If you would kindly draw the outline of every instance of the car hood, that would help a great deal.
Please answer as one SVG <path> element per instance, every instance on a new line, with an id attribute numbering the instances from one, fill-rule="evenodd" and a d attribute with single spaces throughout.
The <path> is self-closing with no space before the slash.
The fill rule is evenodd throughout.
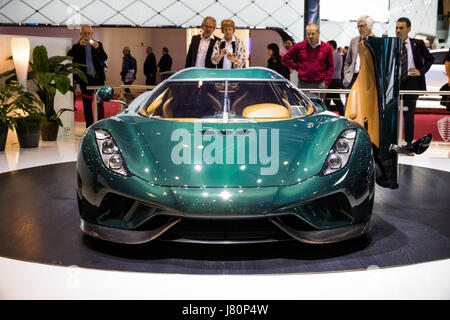
<path id="1" fill-rule="evenodd" d="M 252 123 L 213 123 L 151 119 L 135 115 L 124 115 L 107 119 L 102 123 L 102 127 L 110 132 L 122 153 L 128 168 L 131 173 L 156 185 L 176 187 L 259 187 L 291 185 L 298 183 L 320 172 L 329 151 L 340 133 L 351 125 L 348 120 L 326 112 L 304 118 Z"/>

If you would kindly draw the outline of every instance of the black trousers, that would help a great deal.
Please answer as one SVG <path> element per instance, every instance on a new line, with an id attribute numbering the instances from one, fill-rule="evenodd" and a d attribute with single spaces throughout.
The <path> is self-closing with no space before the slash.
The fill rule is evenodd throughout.
<path id="1" fill-rule="evenodd" d="M 85 82 L 81 81 L 78 83 L 80 87 L 81 92 L 86 95 L 93 96 L 94 93 L 93 90 L 88 90 L 86 86 L 100 86 L 104 85 L 104 80 L 99 78 L 93 77 L 87 75 L 88 81 L 87 85 Z M 83 102 L 84 115 L 86 123 L 86 128 L 93 124 L 94 121 L 93 116 L 92 105 L 93 99 L 87 98 L 83 96 L 82 98 Z M 98 101 L 97 105 L 98 119 L 99 120 L 104 118 L 104 106 L 103 101 Z"/>
<path id="2" fill-rule="evenodd" d="M 359 74 L 360 73 L 354 73 L 352 77 L 352 79 L 350 83 L 347 88 L 347 89 L 351 89 L 351 88 L 356 80 Z"/>
<path id="3" fill-rule="evenodd" d="M 404 121 L 404 126 L 405 140 L 407 144 L 411 144 L 413 140 L 414 136 L 414 118 L 416 105 L 417 103 L 418 95 L 403 95 L 403 106 L 408 107 L 408 111 L 403 111 Z M 400 90 L 420 90 L 420 86 L 419 77 L 409 76 L 406 80 L 401 82 Z"/>
<path id="4" fill-rule="evenodd" d="M 126 82 L 124 80 L 123 84 L 124 82 L 124 85 L 132 85 L 134 81 Z M 125 91 L 127 93 L 131 93 L 130 89 L 129 88 L 125 88 L 124 92 Z"/>
<path id="5" fill-rule="evenodd" d="M 351 89 L 359 74 L 360 73 L 354 73 L 352 77 L 352 79 L 350 83 L 347 87 L 347 89 Z M 346 104 L 347 106 L 349 94 L 346 94 Z"/>
<path id="6" fill-rule="evenodd" d="M 344 116 L 345 112 L 344 111 L 344 106 L 342 102 L 339 94 L 334 94 L 330 93 L 325 95 L 325 103 L 328 109 L 330 109 L 331 103 L 331 101 L 333 101 L 339 113 L 339 115 Z M 342 87 L 342 83 L 341 79 L 332 79 L 332 81 L 329 87 L 327 88 L 332 89 L 341 89 Z"/>
<path id="7" fill-rule="evenodd" d="M 156 85 L 156 74 L 152 74 L 151 76 L 147 77 L 146 78 L 146 85 Z"/>

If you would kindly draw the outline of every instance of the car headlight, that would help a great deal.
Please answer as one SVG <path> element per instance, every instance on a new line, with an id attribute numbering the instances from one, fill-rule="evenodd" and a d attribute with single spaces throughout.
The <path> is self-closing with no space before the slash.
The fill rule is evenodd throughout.
<path id="1" fill-rule="evenodd" d="M 101 156 L 104 166 L 110 170 L 116 173 L 120 174 L 124 176 L 131 176 L 127 169 L 125 162 L 122 156 L 118 147 L 110 134 L 104 130 L 95 130 L 95 136 L 99 152 Z"/>
<path id="2" fill-rule="evenodd" d="M 321 170 L 322 175 L 327 175 L 338 171 L 345 167 L 350 157 L 353 147 L 356 136 L 356 129 L 349 129 L 342 132 L 339 137 L 334 144 L 328 155 L 323 167 L 322 172 Z"/>

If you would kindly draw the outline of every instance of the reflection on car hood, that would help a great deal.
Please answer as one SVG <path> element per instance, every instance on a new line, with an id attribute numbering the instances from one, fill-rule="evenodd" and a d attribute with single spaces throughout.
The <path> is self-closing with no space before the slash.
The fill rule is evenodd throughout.
<path id="1" fill-rule="evenodd" d="M 323 113 L 304 118 L 255 123 L 206 123 L 187 121 L 171 121 L 159 119 L 149 119 L 137 116 L 125 116 L 109 118 L 104 124 L 116 141 L 132 174 L 157 185 L 187 187 L 256 187 L 279 186 L 296 184 L 320 172 L 327 155 L 337 137 L 350 124 L 347 120 L 327 113 Z"/>

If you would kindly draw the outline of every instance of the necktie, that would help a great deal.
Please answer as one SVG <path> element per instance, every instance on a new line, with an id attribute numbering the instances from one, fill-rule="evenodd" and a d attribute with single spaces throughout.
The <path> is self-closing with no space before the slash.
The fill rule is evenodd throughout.
<path id="1" fill-rule="evenodd" d="M 408 57 L 407 52 L 406 45 L 405 41 L 403 41 L 402 46 L 401 65 L 401 81 L 406 81 L 408 76 Z"/>
<path id="2" fill-rule="evenodd" d="M 92 51 L 91 50 L 92 46 L 88 44 L 86 45 L 85 45 L 86 63 L 87 67 L 88 65 L 87 72 L 88 74 L 92 76 L 95 76 L 95 67 L 93 61 Z"/>

